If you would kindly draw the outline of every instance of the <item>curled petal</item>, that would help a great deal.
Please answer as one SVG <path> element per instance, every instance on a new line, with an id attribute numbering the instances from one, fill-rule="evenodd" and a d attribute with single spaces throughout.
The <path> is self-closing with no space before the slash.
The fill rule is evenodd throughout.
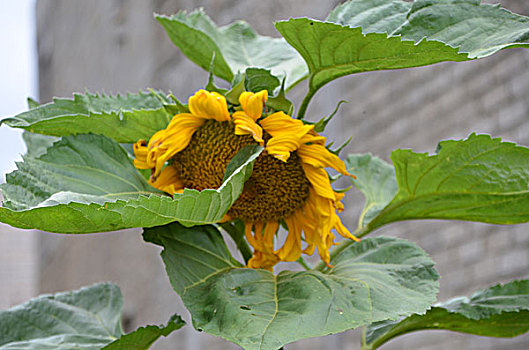
<path id="1" fill-rule="evenodd" d="M 282 161 L 285 162 L 289 159 L 291 152 L 297 150 L 300 145 L 299 140 L 295 135 L 284 134 L 279 136 L 273 137 L 267 142 L 266 146 L 266 150 L 269 154 Z"/>
<path id="2" fill-rule="evenodd" d="M 227 104 L 225 97 L 215 92 L 210 92 L 203 90 L 198 90 L 188 101 L 190 113 L 196 116 L 205 119 L 213 119 L 221 122 L 230 120 L 230 115 L 228 111 Z"/>
<path id="3" fill-rule="evenodd" d="M 301 146 L 303 137 L 313 129 L 313 126 L 309 125 L 304 125 L 300 120 L 296 120 L 287 115 L 282 112 L 278 112 L 267 117 L 260 121 L 260 124 L 266 132 L 267 132 L 272 136 L 268 142 L 267 141 L 266 149 L 268 153 L 285 162 L 287 161 L 290 156 L 290 152 L 297 150 Z"/>
<path id="4" fill-rule="evenodd" d="M 252 235 L 252 223 L 245 223 L 245 234 L 248 241 L 254 248 L 254 254 L 247 264 L 251 268 L 259 268 L 266 269 L 271 271 L 274 265 L 275 265 L 280 261 L 278 256 L 274 252 L 273 248 L 274 242 L 274 237 L 279 225 L 278 222 L 271 221 L 265 225 L 261 223 L 255 223 L 254 235 Z"/>
<path id="5" fill-rule="evenodd" d="M 263 131 L 261 127 L 250 117 L 246 113 L 238 111 L 233 114 L 233 119 L 235 126 L 235 135 L 252 135 L 255 141 L 262 145 L 265 143 L 262 137 Z"/>
<path id="6" fill-rule="evenodd" d="M 152 168 L 147 164 L 147 157 L 148 153 L 147 142 L 143 139 L 135 143 L 133 147 L 134 151 L 135 158 L 134 160 L 134 164 L 137 169 L 148 169 Z"/>
<path id="7" fill-rule="evenodd" d="M 253 256 L 248 263 L 248 267 L 256 269 L 260 268 L 261 269 L 265 269 L 272 272 L 274 266 L 279 262 L 279 258 L 274 254 L 268 254 L 264 252 L 260 251 L 255 251 Z"/>
<path id="8" fill-rule="evenodd" d="M 300 257 L 301 253 L 301 236 L 304 218 L 303 217 L 303 213 L 300 209 L 294 213 L 294 214 L 287 218 L 284 219 L 288 227 L 288 235 L 286 241 L 280 249 L 275 252 L 279 257 L 281 261 L 296 261 Z"/>
<path id="9" fill-rule="evenodd" d="M 154 169 L 153 174 L 154 179 L 159 175 L 166 162 L 177 153 L 184 149 L 189 143 L 196 129 L 204 124 L 205 119 L 188 114 L 177 114 L 172 120 L 167 128 L 159 131 L 152 136 L 148 145 L 149 150 L 146 162 L 149 167 Z"/>
<path id="10" fill-rule="evenodd" d="M 349 176 L 353 176 L 348 173 L 344 163 L 341 159 L 334 154 L 328 151 L 323 145 L 315 144 L 301 146 L 298 150 L 298 154 L 301 158 L 303 163 L 309 164 L 315 167 L 325 168 L 330 167 L 334 169 L 344 175 Z"/>
<path id="11" fill-rule="evenodd" d="M 268 90 L 263 90 L 257 93 L 247 92 L 240 93 L 239 101 L 245 113 L 255 121 L 261 117 L 264 105 L 268 98 Z"/>

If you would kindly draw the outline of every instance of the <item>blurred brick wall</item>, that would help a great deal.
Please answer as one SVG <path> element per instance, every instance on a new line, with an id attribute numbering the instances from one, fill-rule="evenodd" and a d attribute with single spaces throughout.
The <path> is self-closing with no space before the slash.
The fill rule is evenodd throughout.
<path id="1" fill-rule="evenodd" d="M 389 161 L 390 152 L 398 147 L 431 153 L 439 140 L 465 137 L 472 131 L 487 133 L 529 146 L 528 100 L 529 88 L 529 50 L 513 49 L 477 62 L 439 64 L 435 66 L 397 71 L 362 74 L 341 79 L 319 91 L 309 108 L 308 116 L 315 119 L 332 111 L 338 99 L 349 100 L 330 125 L 328 135 L 340 142 L 353 135 L 353 140 L 345 152 L 370 152 Z M 271 21 L 301 15 L 322 19 L 337 2 L 232 0 L 218 1 L 111 0 L 79 1 L 39 0 L 38 5 L 40 88 L 41 102 L 47 102 L 54 96 L 69 96 L 76 91 L 134 92 L 146 86 L 172 92 L 182 100 L 205 83 L 207 74 L 190 62 L 172 45 L 152 16 L 153 11 L 166 14 L 202 6 L 216 22 L 222 25 L 244 17 L 259 33 L 277 36 Z M 163 323 L 173 311 L 187 316 L 177 296 L 172 292 L 159 257 L 159 249 L 142 241 L 138 230 L 127 230 L 114 233 L 80 236 L 41 235 L 40 291 L 45 292 L 75 288 L 102 280 L 110 280 L 121 286 L 125 297 L 125 316 L 131 328 L 147 323 Z M 480 224 L 432 221 L 394 224 L 379 230 L 376 234 L 396 235 L 416 242 L 433 257 L 442 276 L 440 300 L 474 291 L 496 282 L 529 276 L 529 225 L 493 226 Z M 405 336 L 387 345 L 384 349 L 525 349 L 529 347 L 526 335 L 507 341 L 432 331 Z M 203 334 L 198 335 L 188 326 L 166 340 L 158 342 L 156 349 L 235 349 L 233 345 Z M 302 341 L 285 349 L 359 349 L 358 330 L 342 334 Z M 361 195 L 353 190 L 346 198 L 347 209 L 343 217 L 348 227 L 354 227 L 363 202 Z M 529 15 L 529 2 L 502 1 L 504 7 Z M 298 101 L 303 95 L 305 83 L 291 93 Z"/>
<path id="2" fill-rule="evenodd" d="M 38 260 L 36 256 L 37 249 L 36 245 L 38 232 L 16 229 L 4 224 L 0 224 L 0 310 L 5 309 L 24 302 L 33 297 L 38 293 Z"/>

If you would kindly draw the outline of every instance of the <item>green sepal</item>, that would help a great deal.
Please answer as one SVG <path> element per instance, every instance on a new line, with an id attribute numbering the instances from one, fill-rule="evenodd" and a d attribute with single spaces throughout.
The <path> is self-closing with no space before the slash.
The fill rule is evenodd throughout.
<path id="1" fill-rule="evenodd" d="M 315 122 L 311 122 L 304 120 L 303 122 L 306 124 L 314 125 L 314 131 L 318 133 L 324 132 L 326 127 L 328 124 L 334 117 L 337 113 L 341 104 L 346 103 L 348 103 L 348 101 L 342 100 L 340 100 L 337 104 L 334 111 L 328 116 L 324 117 L 322 117 L 319 121 Z"/>
<path id="2" fill-rule="evenodd" d="M 293 115 L 294 109 L 293 103 L 288 99 L 286 98 L 285 87 L 285 83 L 286 79 L 283 79 L 279 90 L 277 96 L 269 97 L 267 103 L 266 101 L 266 106 L 271 109 L 271 112 L 276 111 L 282 111 L 291 117 Z"/>
<path id="3" fill-rule="evenodd" d="M 232 82 L 232 88 L 227 92 L 225 96 L 227 100 L 228 103 L 238 106 L 240 104 L 239 101 L 239 96 L 245 91 L 245 74 L 238 72 L 235 76 Z"/>

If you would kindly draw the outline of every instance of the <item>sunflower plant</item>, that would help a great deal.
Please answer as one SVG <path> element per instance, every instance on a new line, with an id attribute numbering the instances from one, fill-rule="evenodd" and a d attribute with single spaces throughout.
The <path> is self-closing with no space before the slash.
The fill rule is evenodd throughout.
<path id="1" fill-rule="evenodd" d="M 520 280 L 478 291 L 473 295 L 436 303 L 439 276 L 427 254 L 415 244 L 402 239 L 382 236 L 364 238 L 388 223 L 417 219 L 456 219 L 498 224 L 513 224 L 529 222 L 529 149 L 485 135 L 472 134 L 464 140 L 442 141 L 433 155 L 398 149 L 391 154 L 392 165 L 368 154 L 339 155 L 343 147 L 334 148 L 323 134 L 333 115 L 307 120 L 311 99 L 320 88 L 340 77 L 361 72 L 417 67 L 441 62 L 475 60 L 512 47 L 529 47 L 529 18 L 474 0 L 350 0 L 335 8 L 324 22 L 302 17 L 275 23 L 282 38 L 260 37 L 244 21 L 218 28 L 202 10 L 170 16 L 155 15 L 173 42 L 192 61 L 211 73 L 207 85 L 181 102 L 172 94 L 150 89 L 127 95 L 81 94 L 40 105 L 31 101 L 28 111 L 1 121 L 9 126 L 24 129 L 28 152 L 0 188 L 3 195 L 0 220 L 15 227 L 69 234 L 80 234 L 143 227 L 145 241 L 164 247 L 162 256 L 170 282 L 190 312 L 194 328 L 226 339 L 247 349 L 278 349 L 293 341 L 364 327 L 361 349 L 375 349 L 401 334 L 424 329 L 442 329 L 493 337 L 512 337 L 529 331 L 529 280 Z M 120 323 L 122 298 L 116 285 L 99 284 L 76 291 L 42 296 L 0 314 L 0 349 L 44 348 L 145 349 L 158 339 L 185 325 L 176 314 L 165 326 L 146 326 L 124 336 Z M 345 227 L 340 217 L 346 192 L 333 183 L 347 178 L 367 199 L 355 230 Z M 306 81 L 308 91 L 298 107 L 288 99 L 287 92 Z M 229 235 L 242 259 L 236 260 L 224 241 Z M 321 261 L 310 267 L 303 257 L 317 253 Z M 276 264 L 295 261 L 279 273 L 274 273 Z M 215 85 L 215 76 L 230 83 L 226 89 Z"/>

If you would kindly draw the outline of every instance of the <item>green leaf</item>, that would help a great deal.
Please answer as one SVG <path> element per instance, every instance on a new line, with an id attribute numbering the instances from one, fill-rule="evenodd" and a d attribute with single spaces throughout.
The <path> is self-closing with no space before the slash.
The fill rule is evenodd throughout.
<path id="1" fill-rule="evenodd" d="M 256 93 L 263 90 L 267 90 L 270 96 L 273 96 L 274 90 L 280 86 L 280 81 L 276 76 L 272 75 L 270 70 L 259 68 L 247 68 L 245 72 L 245 85 L 246 91 L 250 91 Z"/>
<path id="2" fill-rule="evenodd" d="M 24 141 L 26 145 L 27 151 L 26 155 L 30 157 L 34 157 L 35 158 L 40 156 L 46 153 L 47 149 L 53 145 L 53 143 L 57 142 L 60 138 L 52 136 L 45 135 L 32 133 L 30 132 L 24 131 L 22 135 Z"/>
<path id="3" fill-rule="evenodd" d="M 486 57 L 506 48 L 519 47 L 529 48 L 529 18 L 515 14 L 496 5 L 486 4 L 480 4 L 480 0 L 417 0 L 413 4 L 405 22 L 393 34 L 417 41 L 425 37 L 432 40 L 437 40 L 458 48 L 460 52 L 467 53 L 469 58 L 479 58 Z"/>
<path id="4" fill-rule="evenodd" d="M 231 82 L 238 71 L 243 72 L 250 67 L 270 69 L 273 75 L 287 78 L 286 88 L 288 89 L 306 77 L 306 67 L 298 53 L 287 44 L 284 39 L 267 37 L 258 35 L 246 22 L 238 21 L 223 27 L 219 27 L 200 9 L 188 14 L 182 11 L 171 17 L 156 15 L 157 19 L 166 31 L 169 37 L 182 51 L 187 57 L 205 70 L 209 70 L 211 61 L 214 56 L 214 74 L 227 81 Z"/>
<path id="5" fill-rule="evenodd" d="M 147 139 L 158 130 L 165 128 L 171 119 L 177 106 L 166 97 L 159 93 L 153 92 L 140 92 L 136 94 L 128 94 L 124 96 L 118 95 L 114 96 L 102 94 L 75 94 L 73 99 L 63 99 L 55 98 L 53 102 L 36 107 L 10 118 L 0 121 L 12 127 L 22 128 L 31 132 L 55 136 L 68 136 L 72 134 L 91 133 L 105 135 L 119 142 L 128 143 L 133 143 L 141 139 Z"/>
<path id="6" fill-rule="evenodd" d="M 381 320 L 396 319 L 405 315 L 424 312 L 435 299 L 438 288 L 438 275 L 433 268 L 433 263 L 426 253 L 412 243 L 400 239 L 381 237 L 368 239 L 350 246 L 332 259 L 333 268 L 325 268 L 301 272 L 283 271 L 276 276 L 267 271 L 242 268 L 231 257 L 218 230 L 211 226 L 194 227 L 187 229 L 177 224 L 147 229 L 144 234 L 146 240 L 164 246 L 162 254 L 171 283 L 192 315 L 194 328 L 219 336 L 248 349 L 277 349 L 295 340 L 335 333 Z"/>
<path id="7" fill-rule="evenodd" d="M 327 17 L 326 22 L 330 22 L 351 27 L 362 27 L 363 33 L 384 33 L 391 34 L 397 29 L 406 21 L 406 17 L 413 3 L 397 0 L 351 0 L 337 6 Z"/>
<path id="8" fill-rule="evenodd" d="M 126 349 L 139 350 L 148 349 L 160 336 L 166 336 L 185 325 L 184 321 L 178 315 L 174 315 L 165 326 L 148 326 L 142 327 L 126 335 L 122 335 L 121 322 L 121 315 L 123 302 L 121 292 L 117 286 L 109 283 L 105 283 L 83 288 L 77 291 L 58 293 L 54 295 L 42 295 L 26 303 L 5 311 L 0 311 L 0 350 L 17 350 L 73 349 L 96 350 L 103 348 L 110 350 Z"/>
<path id="9" fill-rule="evenodd" d="M 347 75 L 361 72 L 422 66 L 445 61 L 463 61 L 467 59 L 465 54 L 459 54 L 458 50 L 440 42 L 424 40 L 417 44 L 410 40 L 403 40 L 399 37 L 389 37 L 384 33 L 371 33 L 363 34 L 361 28 L 353 28 L 346 26 L 304 18 L 297 18 L 276 23 L 276 28 L 285 38 L 304 58 L 309 68 L 309 89 L 315 91 L 334 79 Z"/>
<path id="10" fill-rule="evenodd" d="M 28 109 L 32 109 L 40 106 L 40 104 L 39 102 L 35 100 L 30 97 L 28 97 L 27 100 L 28 105 Z"/>
<path id="11" fill-rule="evenodd" d="M 177 221 L 189 225 L 219 222 L 242 192 L 244 183 L 251 174 L 253 163 L 263 148 L 256 145 L 250 152 L 244 152 L 245 159 L 233 157 L 239 166 L 231 169 L 226 179 L 219 189 L 208 189 L 200 192 L 195 190 L 185 189 L 183 194 L 176 194 L 172 198 L 149 186 L 134 166 L 126 151 L 112 140 L 100 135 L 79 135 L 65 138 L 55 144 L 43 155 L 38 158 L 26 157 L 22 163 L 18 163 L 18 170 L 6 176 L 7 183 L 0 186 L 4 197 L 4 207 L 0 207 L 0 221 L 16 227 L 63 233 L 81 233 L 111 231 L 125 228 L 158 226 Z"/>
<path id="12" fill-rule="evenodd" d="M 77 291 L 40 296 L 26 303 L 4 311 L 0 311 L 0 349 L 33 349 L 37 350 L 54 349 L 74 349 L 97 350 L 118 338 L 122 335 L 120 319 L 123 301 L 119 288 L 113 284 L 105 283 L 83 288 Z"/>
<path id="13" fill-rule="evenodd" d="M 503 285 L 499 285 L 477 292 L 469 298 L 461 297 L 436 305 L 424 315 L 413 315 L 398 321 L 386 321 L 370 325 L 367 329 L 366 338 L 368 345 L 368 349 L 375 349 L 390 340 L 400 335 L 421 330 L 433 329 L 448 330 L 477 335 L 493 337 L 513 337 L 529 331 L 529 280 L 520 280 Z"/>
<path id="14" fill-rule="evenodd" d="M 363 193 L 366 199 L 365 204 L 358 223 L 358 228 L 361 228 L 368 224 L 372 219 L 378 215 L 395 196 L 398 190 L 397 182 L 395 178 L 395 172 L 393 167 L 382 160 L 369 154 L 350 154 L 345 161 L 349 172 L 355 175 L 357 179 L 352 179 L 353 184 Z"/>
<path id="15" fill-rule="evenodd" d="M 395 150 L 392 155 L 399 190 L 394 199 L 363 228 L 365 233 L 392 222 L 414 219 L 444 219 L 476 221 L 497 224 L 513 224 L 529 222 L 529 149 L 485 135 L 472 134 L 466 140 L 452 141 L 444 141 L 439 144 L 438 153 L 433 155 L 414 153 L 410 150 Z"/>
<path id="16" fill-rule="evenodd" d="M 152 344 L 162 336 L 166 337 L 172 332 L 181 328 L 186 324 L 179 315 L 173 315 L 166 326 L 157 326 L 151 325 L 139 328 L 132 332 L 122 336 L 103 348 L 105 350 L 142 350 L 149 349 Z"/>
<path id="17" fill-rule="evenodd" d="M 14 210 L 23 210 L 39 206 L 48 206 L 53 202 L 62 202 L 77 193 L 101 198 L 97 201 L 101 204 L 108 200 L 135 198 L 140 193 L 157 193 L 137 171 L 128 155 L 120 146 L 110 139 L 99 135 L 78 135 L 61 139 L 46 150 L 46 153 L 37 158 L 24 157 L 24 162 L 17 163 L 18 170 L 6 176 L 6 183 L 0 186 L 5 198 L 4 206 Z M 58 199 L 59 194 L 62 199 Z"/>
<path id="18" fill-rule="evenodd" d="M 303 57 L 309 67 L 309 90 L 300 108 L 299 118 L 303 118 L 310 100 L 317 90 L 334 79 L 347 75 L 361 72 L 423 66 L 446 61 L 464 61 L 488 56 L 502 49 L 514 47 L 529 47 L 529 18 L 514 14 L 497 6 L 487 4 L 481 5 L 479 0 L 418 0 L 412 3 L 394 0 L 352 0 L 338 6 L 324 22 L 300 18 L 276 23 L 276 28 L 285 38 Z"/>

